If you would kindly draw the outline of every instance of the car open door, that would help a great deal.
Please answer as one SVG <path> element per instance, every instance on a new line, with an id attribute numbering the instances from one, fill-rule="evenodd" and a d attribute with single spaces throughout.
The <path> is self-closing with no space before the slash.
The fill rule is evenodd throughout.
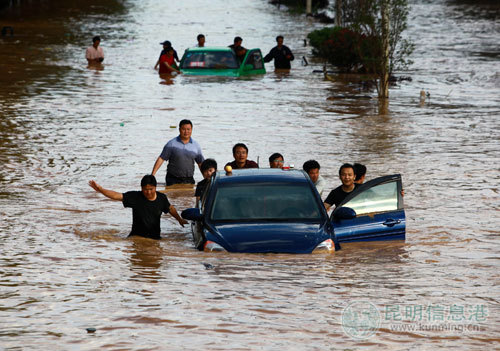
<path id="1" fill-rule="evenodd" d="M 402 192 L 402 183 L 400 174 L 386 176 L 374 179 L 364 183 L 346 197 L 332 213 L 331 219 L 338 242 L 372 241 L 389 240 L 405 240 L 405 216 Z"/>
<path id="2" fill-rule="evenodd" d="M 260 49 L 250 49 L 247 53 L 243 62 L 243 68 L 242 75 L 251 74 L 262 74 L 266 73 L 262 54 Z"/>

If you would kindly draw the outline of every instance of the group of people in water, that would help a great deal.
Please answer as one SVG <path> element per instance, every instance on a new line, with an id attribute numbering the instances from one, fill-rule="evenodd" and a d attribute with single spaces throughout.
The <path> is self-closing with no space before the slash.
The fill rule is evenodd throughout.
<path id="1" fill-rule="evenodd" d="M 180 60 L 176 50 L 173 48 L 172 43 L 168 40 L 159 43 L 164 46 L 154 67 L 155 70 L 158 69 L 160 75 L 164 74 L 181 73 L 177 64 Z M 292 52 L 287 46 L 283 45 L 284 38 L 281 34 L 276 37 L 277 45 L 271 49 L 269 53 L 264 58 L 264 62 L 270 62 L 274 60 L 275 69 L 291 69 L 291 64 L 290 62 L 294 60 L 294 56 Z M 86 51 L 86 56 L 89 66 L 99 65 L 104 61 L 104 53 L 102 47 L 99 46 L 101 41 L 100 36 L 94 36 L 92 46 L 88 47 Z M 241 64 L 248 50 L 242 46 L 243 38 L 236 36 L 232 44 L 228 46 L 232 49 Z M 204 34 L 198 34 L 195 47 L 205 47 L 205 43 L 206 39 Z"/>
<path id="2" fill-rule="evenodd" d="M 122 201 L 124 207 L 133 208 L 133 220 L 132 229 L 129 236 L 136 235 L 160 240 L 160 218 L 162 213 L 169 213 L 183 226 L 188 223 L 180 215 L 164 193 L 156 191 L 157 183 L 155 175 L 166 160 L 168 162 L 165 180 L 167 187 L 177 184 L 195 184 L 194 174 L 196 162 L 202 174 L 204 179 L 197 184 L 195 192 L 196 202 L 200 199 L 213 173 L 217 171 L 217 163 L 213 158 L 204 159 L 200 145 L 192 137 L 193 125 L 190 120 L 184 119 L 179 122 L 179 135 L 166 143 L 154 164 L 151 174 L 145 175 L 141 181 L 141 191 L 132 191 L 121 193 L 104 188 L 91 179 L 88 184 L 96 191 L 113 200 Z M 358 186 L 364 182 L 367 167 L 358 163 L 352 164 L 346 163 L 339 168 L 339 175 L 342 185 L 331 191 L 324 201 L 324 205 L 327 211 L 333 206 L 337 206 Z M 232 150 L 234 160 L 225 164 L 225 169 L 229 171 L 239 169 L 260 168 L 256 162 L 248 159 L 248 147 L 243 143 L 236 143 Z M 308 160 L 303 165 L 303 169 L 309 176 L 321 197 L 327 184 L 320 175 L 320 164 L 315 160 Z M 279 153 L 273 153 L 269 158 L 269 168 L 284 168 L 284 156 Z"/>

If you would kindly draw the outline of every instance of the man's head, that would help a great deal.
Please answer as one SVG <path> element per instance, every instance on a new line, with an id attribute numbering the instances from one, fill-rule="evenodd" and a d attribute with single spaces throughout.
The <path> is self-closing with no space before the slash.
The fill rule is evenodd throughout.
<path id="1" fill-rule="evenodd" d="M 192 130 L 193 126 L 191 121 L 186 119 L 184 119 L 180 121 L 179 126 L 179 131 L 181 140 L 187 141 L 190 139 L 192 132 Z"/>
<path id="2" fill-rule="evenodd" d="M 316 183 L 319 177 L 320 164 L 315 160 L 307 160 L 303 165 L 303 170 L 308 174 L 310 178 L 313 183 Z"/>
<path id="3" fill-rule="evenodd" d="M 201 47 L 203 47 L 205 42 L 205 36 L 203 34 L 199 34 L 197 37 L 198 45 Z"/>
<path id="4" fill-rule="evenodd" d="M 217 163 L 214 159 L 208 158 L 202 162 L 200 169 L 204 178 L 206 179 L 210 178 L 213 173 L 216 172 L 217 168 Z"/>
<path id="5" fill-rule="evenodd" d="M 238 37 L 235 37 L 233 42 L 235 46 L 241 46 L 243 39 L 241 37 L 237 36 Z"/>
<path id="6" fill-rule="evenodd" d="M 171 42 L 167 40 L 159 44 L 162 44 L 164 49 L 166 50 L 167 49 L 172 47 Z"/>
<path id="7" fill-rule="evenodd" d="M 356 175 L 355 180 L 354 182 L 358 184 L 363 184 L 364 180 L 365 182 L 365 177 L 367 169 L 366 166 L 363 165 L 359 163 L 354 163 L 353 167 L 355 175 Z"/>
<path id="8" fill-rule="evenodd" d="M 93 45 L 96 49 L 99 45 L 101 40 L 100 36 L 94 36 L 92 40 L 93 41 Z"/>
<path id="9" fill-rule="evenodd" d="M 350 187 L 354 184 L 355 174 L 353 165 L 349 164 L 350 163 L 345 163 L 340 167 L 339 172 L 339 177 L 344 187 Z"/>
<path id="10" fill-rule="evenodd" d="M 141 183 L 141 189 L 143 194 L 146 198 L 147 199 L 151 201 L 155 199 L 157 182 L 155 176 L 151 175 L 146 175 L 142 178 Z"/>
<path id="11" fill-rule="evenodd" d="M 233 156 L 236 162 L 242 164 L 246 162 L 248 155 L 248 149 L 246 145 L 242 143 L 238 143 L 233 146 Z"/>
<path id="12" fill-rule="evenodd" d="M 284 163 L 284 156 L 279 153 L 273 153 L 269 158 L 270 168 L 282 168 Z"/>
<path id="13" fill-rule="evenodd" d="M 276 41 L 278 45 L 279 46 L 281 46 L 282 45 L 284 40 L 283 36 L 279 35 L 276 37 Z"/>

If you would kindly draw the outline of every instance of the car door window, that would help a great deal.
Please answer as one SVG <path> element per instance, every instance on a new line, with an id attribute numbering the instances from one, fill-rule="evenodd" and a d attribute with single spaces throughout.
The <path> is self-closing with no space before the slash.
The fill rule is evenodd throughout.
<path id="1" fill-rule="evenodd" d="M 395 181 L 374 186 L 362 192 L 341 206 L 352 208 L 356 213 L 356 215 L 379 212 L 393 211 L 398 209 L 398 183 Z"/>
<path id="2" fill-rule="evenodd" d="M 262 69 L 264 66 L 261 52 L 258 50 L 252 50 L 248 55 L 246 61 L 245 60 L 245 65 L 249 65 L 248 64 L 252 65 L 253 69 Z"/>

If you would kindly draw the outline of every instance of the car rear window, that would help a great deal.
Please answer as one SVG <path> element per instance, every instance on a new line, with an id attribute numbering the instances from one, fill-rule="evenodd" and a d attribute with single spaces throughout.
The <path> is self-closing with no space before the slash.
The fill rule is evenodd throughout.
<path id="1" fill-rule="evenodd" d="M 211 219 L 215 221 L 223 220 L 236 221 L 267 220 L 317 220 L 321 219 L 322 215 L 318 202 L 311 188 L 308 184 L 240 184 L 218 187 L 211 213 Z"/>
<path id="2" fill-rule="evenodd" d="M 187 52 L 183 62 L 182 63 L 181 68 L 186 69 L 239 69 L 239 64 L 236 58 L 233 53 L 228 51 L 223 51 L 219 52 L 213 51 L 215 52 Z"/>

